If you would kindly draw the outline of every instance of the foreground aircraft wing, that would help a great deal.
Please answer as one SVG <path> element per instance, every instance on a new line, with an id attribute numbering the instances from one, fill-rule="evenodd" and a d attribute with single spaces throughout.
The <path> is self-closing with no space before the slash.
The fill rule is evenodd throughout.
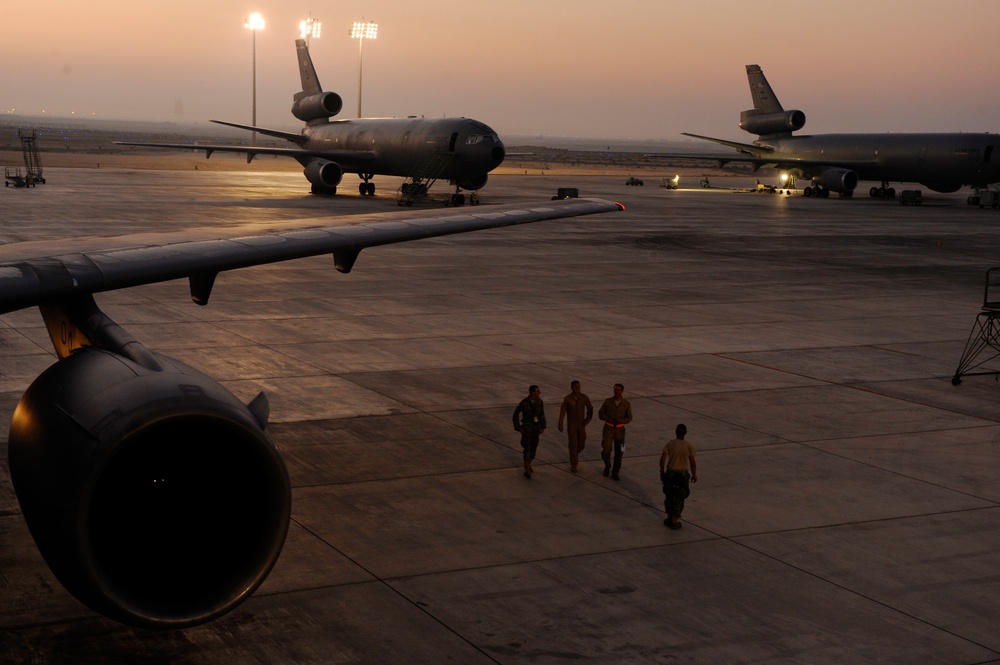
<path id="1" fill-rule="evenodd" d="M 203 229 L 179 234 L 153 234 L 21 243 L 0 247 L 0 314 L 37 304 L 59 359 L 30 384 L 13 413 L 6 447 L 8 466 L 23 517 L 42 556 L 61 584 L 81 602 L 110 618 L 143 628 L 180 629 L 220 617 L 247 599 L 266 578 L 281 552 L 291 520 L 291 483 L 279 450 L 265 430 L 270 409 L 263 391 L 246 405 L 224 386 L 186 363 L 146 348 L 98 307 L 93 293 L 188 277 L 193 300 L 205 305 L 219 271 L 331 253 L 337 270 L 348 272 L 363 248 L 464 232 L 623 209 L 619 204 L 593 199 L 569 199 L 536 204 L 484 206 L 471 211 L 371 215 L 344 226 L 316 226 L 312 220 L 284 223 L 280 230 L 220 238 Z"/>
<path id="2" fill-rule="evenodd" d="M 205 305 L 216 274 L 223 271 L 329 253 L 333 255 L 335 268 L 349 273 L 362 248 L 491 228 L 624 209 L 620 204 L 596 199 L 568 199 L 545 203 L 484 206 L 475 212 L 453 211 L 427 216 L 392 213 L 379 220 L 358 224 L 297 229 L 258 235 L 206 240 L 172 240 L 176 234 L 167 234 L 157 242 L 144 235 L 131 244 L 128 236 L 113 240 L 116 248 L 79 251 L 66 241 L 30 243 L 32 257 L 17 257 L 17 245 L 0 248 L 0 314 L 54 300 L 188 277 L 191 281 L 192 299 Z"/>

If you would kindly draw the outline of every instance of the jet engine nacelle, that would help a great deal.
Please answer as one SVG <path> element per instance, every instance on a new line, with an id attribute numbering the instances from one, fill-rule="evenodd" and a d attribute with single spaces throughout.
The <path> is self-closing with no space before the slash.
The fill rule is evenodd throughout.
<path id="1" fill-rule="evenodd" d="M 858 177 L 855 172 L 847 169 L 840 169 L 832 168 L 824 171 L 815 179 L 818 184 L 832 191 L 840 193 L 846 193 L 853 192 L 858 183 Z"/>
<path id="2" fill-rule="evenodd" d="M 108 351 L 86 346 L 54 364 L 34 381 L 18 404 L 12 419 L 9 440 L 10 473 L 29 529 L 49 567 L 67 590 L 89 607 L 119 621 L 148 628 L 181 628 L 217 618 L 244 600 L 263 582 L 279 555 L 289 526 L 291 498 L 287 469 L 260 421 L 266 420 L 209 377 L 177 361 L 154 354 L 163 371 L 153 371 Z"/>
<path id="3" fill-rule="evenodd" d="M 488 180 L 488 174 L 484 173 L 480 175 L 468 177 L 459 181 L 456 183 L 460 188 L 473 191 L 478 190 L 485 186 Z"/>
<path id="4" fill-rule="evenodd" d="M 336 188 L 342 180 L 343 174 L 343 170 L 337 163 L 326 160 L 318 159 L 309 163 L 304 170 L 304 174 L 309 182 L 321 188 Z"/>
<path id="5" fill-rule="evenodd" d="M 333 117 L 341 112 L 343 104 L 342 99 L 336 92 L 323 92 L 296 99 L 293 103 L 291 111 L 296 118 L 305 122 Z"/>
<path id="6" fill-rule="evenodd" d="M 751 111 L 746 111 L 741 114 L 740 128 L 748 132 L 762 136 L 766 135 L 792 132 L 803 128 L 806 120 L 804 112 L 796 110 L 767 113 L 755 113 Z"/>

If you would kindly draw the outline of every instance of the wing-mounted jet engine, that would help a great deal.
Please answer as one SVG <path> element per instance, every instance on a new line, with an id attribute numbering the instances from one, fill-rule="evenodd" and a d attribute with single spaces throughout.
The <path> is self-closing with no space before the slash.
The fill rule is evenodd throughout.
<path id="1" fill-rule="evenodd" d="M 9 436 L 10 473 L 27 525 L 47 564 L 65 588 L 90 608 L 124 623 L 149 628 L 181 628 L 221 616 L 250 596 L 266 577 L 280 554 L 288 529 L 291 503 L 290 484 L 284 463 L 264 429 L 269 411 L 263 392 L 247 406 L 206 375 L 174 359 L 150 352 L 99 310 L 89 295 L 40 307 L 60 359 L 33 382 L 15 408 Z"/>

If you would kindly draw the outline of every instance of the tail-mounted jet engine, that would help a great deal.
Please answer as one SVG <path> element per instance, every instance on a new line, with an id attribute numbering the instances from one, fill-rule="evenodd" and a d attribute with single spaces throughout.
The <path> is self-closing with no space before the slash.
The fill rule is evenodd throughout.
<path id="1" fill-rule="evenodd" d="M 858 175 L 853 171 L 846 169 L 831 168 L 824 171 L 814 179 L 819 185 L 837 193 L 852 193 L 857 186 L 858 182 Z"/>
<path id="2" fill-rule="evenodd" d="M 806 119 L 802 111 L 794 110 L 766 113 L 758 113 L 753 110 L 742 112 L 739 127 L 745 131 L 762 136 L 794 132 L 804 127 Z"/>
<path id="3" fill-rule="evenodd" d="M 336 92 L 323 92 L 316 94 L 308 95 L 294 100 L 291 112 L 299 120 L 306 122 L 334 117 L 341 112 L 343 104 L 342 99 Z"/>
<path id="4" fill-rule="evenodd" d="M 39 376 L 23 395 L 13 415 L 9 439 L 10 472 L 28 527 L 49 567 L 67 590 L 89 607 L 121 622 L 149 628 L 181 628 L 217 618 L 248 598 L 267 576 L 281 552 L 290 520 L 290 484 L 284 463 L 264 429 L 268 408 L 263 393 L 247 406 L 211 378 L 178 361 L 148 351 L 100 312 L 89 298 L 92 308 L 86 315 L 101 321 L 86 337 L 96 345 L 77 347 Z"/>

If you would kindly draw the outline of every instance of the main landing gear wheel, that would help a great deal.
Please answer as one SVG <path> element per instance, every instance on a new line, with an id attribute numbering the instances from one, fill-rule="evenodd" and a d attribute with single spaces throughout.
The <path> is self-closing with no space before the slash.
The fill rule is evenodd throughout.
<path id="1" fill-rule="evenodd" d="M 896 192 L 894 188 L 888 186 L 888 183 L 883 183 L 881 187 L 870 187 L 869 193 L 871 198 L 881 198 L 894 199 L 896 195 Z"/>
<path id="2" fill-rule="evenodd" d="M 455 206 L 460 206 L 464 205 L 466 200 L 465 195 L 460 193 L 452 194 L 451 200 L 451 204 Z"/>
<path id="3" fill-rule="evenodd" d="M 364 181 L 359 184 L 359 194 L 362 196 L 374 196 L 376 191 L 375 184 L 369 181 L 374 177 L 374 174 L 359 174 L 359 177 Z"/>

